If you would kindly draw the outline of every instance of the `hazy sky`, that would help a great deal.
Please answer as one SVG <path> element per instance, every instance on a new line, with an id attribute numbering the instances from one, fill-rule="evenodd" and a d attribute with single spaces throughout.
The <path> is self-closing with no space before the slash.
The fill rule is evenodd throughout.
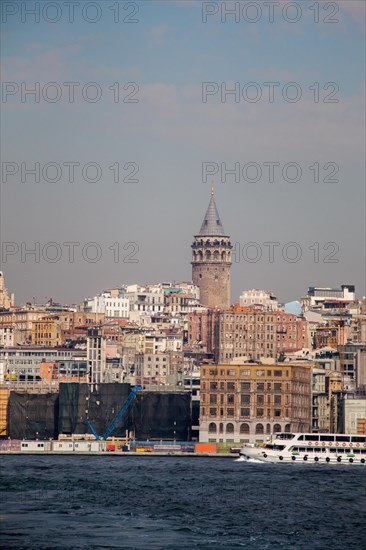
<path id="1" fill-rule="evenodd" d="M 124 283 L 191 280 L 191 242 L 201 225 L 209 200 L 212 176 L 203 181 L 202 164 L 209 163 L 216 185 L 216 202 L 226 232 L 231 236 L 236 256 L 232 268 L 232 301 L 237 300 L 242 289 L 261 288 L 273 291 L 282 302 L 300 298 L 310 285 L 337 286 L 343 283 L 355 284 L 358 297 L 365 295 L 365 139 L 364 126 L 365 58 L 364 2 L 348 0 L 335 3 L 320 2 L 317 14 L 313 2 L 283 2 L 273 7 L 273 23 L 269 6 L 261 2 L 240 2 L 236 16 L 223 13 L 236 3 L 175 1 L 104 2 L 74 4 L 74 22 L 70 22 L 70 4 L 61 2 L 43 3 L 38 22 L 21 8 L 34 9 L 35 2 L 3 2 L 2 45 L 2 151 L 1 214 L 2 268 L 8 288 L 15 293 L 18 305 L 27 300 L 45 301 L 45 297 L 68 303 L 79 302 L 85 297 Z M 24 170 L 32 167 L 39 162 L 40 182 Z M 239 169 L 238 180 L 218 168 L 222 167 Z M 24 94 L 39 83 L 39 96 Z M 24 253 L 40 246 L 40 258 Z M 225 95 L 225 88 L 239 90 L 239 95 Z M 202 100 L 203 82 L 210 93 Z"/>

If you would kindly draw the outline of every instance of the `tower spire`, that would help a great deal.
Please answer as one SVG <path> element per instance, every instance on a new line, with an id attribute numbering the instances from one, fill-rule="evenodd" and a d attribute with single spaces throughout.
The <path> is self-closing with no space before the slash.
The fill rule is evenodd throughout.
<path id="1" fill-rule="evenodd" d="M 209 236 L 221 236 L 225 235 L 224 229 L 215 203 L 215 196 L 214 181 L 212 180 L 211 192 L 209 205 L 205 215 L 205 217 L 200 230 L 200 235 Z"/>

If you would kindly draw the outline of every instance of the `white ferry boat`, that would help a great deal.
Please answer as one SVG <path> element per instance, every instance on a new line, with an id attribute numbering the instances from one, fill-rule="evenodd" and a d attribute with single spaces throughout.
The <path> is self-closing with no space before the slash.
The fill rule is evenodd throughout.
<path id="1" fill-rule="evenodd" d="M 263 462 L 278 463 L 285 462 L 339 464 L 366 464 L 366 435 L 349 434 L 351 435 L 339 434 L 285 433 L 278 433 L 273 436 L 272 441 L 261 444 L 244 444 L 240 451 L 240 456 L 247 460 L 254 460 Z"/>

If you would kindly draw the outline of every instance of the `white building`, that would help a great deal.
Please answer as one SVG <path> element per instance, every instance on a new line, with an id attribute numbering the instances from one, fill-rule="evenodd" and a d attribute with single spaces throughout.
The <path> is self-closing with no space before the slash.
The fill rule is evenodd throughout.
<path id="1" fill-rule="evenodd" d="M 129 319 L 130 311 L 130 300 L 123 296 L 118 297 L 105 297 L 105 313 L 106 317 L 115 318 Z"/>
<path id="2" fill-rule="evenodd" d="M 343 401 L 344 413 L 344 433 L 349 434 L 366 434 L 366 398 L 361 399 L 346 399 Z"/>
<path id="3" fill-rule="evenodd" d="M 240 307 L 254 307 L 259 306 L 266 310 L 271 311 L 277 311 L 279 307 L 277 299 L 271 292 L 263 290 L 254 289 L 250 290 L 242 291 L 239 299 L 240 301 Z"/>
<path id="4" fill-rule="evenodd" d="M 106 341 L 101 328 L 94 328 L 88 330 L 87 347 L 88 371 L 88 383 L 93 384 L 99 384 L 104 382 L 104 378 L 106 365 Z"/>
<path id="5" fill-rule="evenodd" d="M 310 309 L 320 310 L 324 308 L 324 302 L 337 302 L 341 305 L 355 300 L 355 285 L 341 285 L 341 288 L 321 287 L 309 287 L 307 295 L 301 299 L 301 304 L 303 312 L 304 312 Z"/>
<path id="6" fill-rule="evenodd" d="M 0 324 L 0 347 L 13 347 L 14 345 L 14 332 L 15 330 L 14 326 L 10 325 L 5 325 L 1 326 Z"/>

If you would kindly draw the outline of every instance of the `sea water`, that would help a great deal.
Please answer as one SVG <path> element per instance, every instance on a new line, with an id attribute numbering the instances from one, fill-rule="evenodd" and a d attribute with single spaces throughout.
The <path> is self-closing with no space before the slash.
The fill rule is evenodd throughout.
<path id="1" fill-rule="evenodd" d="M 2 498 L 0 547 L 6 549 L 76 549 L 234 549 L 359 550 L 366 547 L 366 468 L 362 466 L 251 463 L 234 459 L 183 457 L 119 456 L 24 456 L 0 456 Z"/>

